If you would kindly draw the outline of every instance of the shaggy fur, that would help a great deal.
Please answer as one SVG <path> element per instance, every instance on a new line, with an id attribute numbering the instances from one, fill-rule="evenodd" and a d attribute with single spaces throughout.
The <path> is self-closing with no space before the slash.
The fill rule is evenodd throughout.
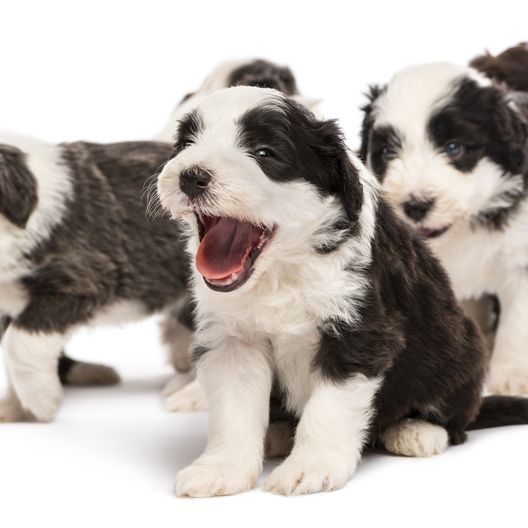
<path id="1" fill-rule="evenodd" d="M 443 269 L 422 242 L 394 213 L 381 195 L 376 181 L 345 147 L 339 127 L 332 121 L 321 121 L 278 91 L 238 86 L 218 91 L 203 100 L 180 121 L 172 156 L 159 176 L 158 190 L 162 205 L 175 217 L 183 217 L 189 228 L 188 250 L 195 262 L 192 283 L 197 306 L 196 359 L 199 379 L 203 383 L 211 409 L 209 440 L 205 453 L 177 476 L 176 491 L 179 495 L 200 497 L 236 493 L 253 487 L 262 465 L 265 432 L 271 416 L 290 416 L 297 422 L 293 447 L 287 459 L 273 471 L 264 487 L 280 494 L 312 493 L 342 487 L 354 472 L 364 448 L 379 441 L 398 454 L 429 455 L 466 440 L 466 428 L 480 426 L 478 415 L 487 360 L 478 332 L 456 303 Z M 508 422 L 496 419 L 507 408 L 518 405 L 510 423 L 526 422 L 528 402 L 503 397 L 487 418 L 486 425 Z M 410 443 L 420 433 L 428 448 L 419 451 Z M 388 429 L 409 419 L 417 422 L 386 435 Z"/>
<path id="2" fill-rule="evenodd" d="M 363 123 L 361 154 L 380 181 L 399 214 L 425 238 L 448 271 L 457 296 L 461 299 L 479 298 L 483 294 L 496 294 L 500 305 L 500 314 L 493 352 L 489 384 L 493 392 L 513 394 L 528 393 L 528 310 L 528 240 L 526 227 L 528 219 L 528 124 L 517 102 L 519 96 L 492 82 L 473 69 L 447 64 L 430 64 L 409 68 L 399 73 L 385 86 L 372 88 Z"/>
<path id="3" fill-rule="evenodd" d="M 121 322 L 142 317 L 162 309 L 183 295 L 188 280 L 188 264 L 177 225 L 159 217 L 148 220 L 141 196 L 148 178 L 158 170 L 169 155 L 170 147 L 162 143 L 138 142 L 103 145 L 80 142 L 55 146 L 15 136 L 3 136 L 0 140 L 0 180 L 2 211 L 0 218 L 0 310 L 10 318 L 1 343 L 10 386 L 6 398 L 0 402 L 0 419 L 25 419 L 29 417 L 46 422 L 53 417 L 63 395 L 58 375 L 78 383 L 87 383 L 86 371 L 92 371 L 91 378 L 96 380 L 103 376 L 106 382 L 116 381 L 112 371 L 104 371 L 91 364 L 76 365 L 68 358 L 60 358 L 63 348 L 74 331 L 85 325 Z"/>
<path id="4" fill-rule="evenodd" d="M 205 80 L 198 91 L 187 94 L 174 110 L 168 123 L 157 139 L 172 141 L 177 120 L 186 114 L 186 110 L 202 98 L 218 89 L 241 85 L 256 86 L 276 89 L 290 96 L 295 96 L 311 107 L 317 103 L 299 95 L 295 77 L 289 68 L 261 59 L 226 61 L 217 66 Z M 191 354 L 193 339 L 188 329 L 193 327 L 192 315 L 193 309 L 189 302 L 185 302 L 173 307 L 162 320 L 162 333 L 164 343 L 168 349 L 171 363 L 180 374 L 191 371 Z M 176 374 L 165 386 L 164 393 L 167 398 L 165 404 L 166 409 L 170 411 L 187 411 L 207 408 L 205 397 L 198 383 L 182 390 L 182 386 L 189 381 L 193 382 L 194 378 L 192 372 L 186 377 Z"/>
<path id="5" fill-rule="evenodd" d="M 470 63 L 471 66 L 498 82 L 507 84 L 513 90 L 528 92 L 528 43 L 524 42 L 510 48 L 495 56 L 488 52 L 473 59 Z"/>

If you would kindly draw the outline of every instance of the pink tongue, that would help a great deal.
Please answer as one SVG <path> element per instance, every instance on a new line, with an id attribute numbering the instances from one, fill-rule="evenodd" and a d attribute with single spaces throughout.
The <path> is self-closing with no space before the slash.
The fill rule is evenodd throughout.
<path id="1" fill-rule="evenodd" d="M 196 254 L 196 265 L 198 270 L 205 278 L 215 280 L 228 278 L 232 273 L 241 271 L 252 248 L 257 245 L 262 231 L 258 228 L 248 223 L 242 222 L 227 218 L 221 218 L 217 224 L 210 228 L 203 238 Z"/>

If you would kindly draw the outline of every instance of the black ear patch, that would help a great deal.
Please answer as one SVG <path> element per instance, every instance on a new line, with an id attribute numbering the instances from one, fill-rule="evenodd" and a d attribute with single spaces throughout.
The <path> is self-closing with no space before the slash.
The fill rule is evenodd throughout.
<path id="1" fill-rule="evenodd" d="M 363 113 L 363 117 L 361 131 L 361 144 L 359 154 L 361 161 L 366 164 L 369 148 L 370 136 L 374 122 L 373 110 L 375 101 L 385 92 L 387 86 L 375 85 L 370 85 L 365 95 L 367 98 L 367 103 L 360 108 Z"/>
<path id="2" fill-rule="evenodd" d="M 37 183 L 35 177 L 28 168 L 25 161 L 25 155 L 17 148 L 7 145 L 0 145 L 0 214 L 4 215 L 10 222 L 20 228 L 24 228 L 38 201 L 37 192 Z"/>
<path id="3" fill-rule="evenodd" d="M 363 201 L 363 190 L 359 178 L 358 171 L 351 161 L 347 147 L 344 141 L 343 134 L 336 122 L 332 120 L 320 121 L 315 133 L 318 141 L 312 146 L 318 150 L 321 157 L 326 160 L 326 166 L 328 171 L 326 182 L 320 184 L 321 187 L 327 187 L 325 191 L 335 194 L 340 197 L 344 209 L 352 225 L 357 222 Z"/>

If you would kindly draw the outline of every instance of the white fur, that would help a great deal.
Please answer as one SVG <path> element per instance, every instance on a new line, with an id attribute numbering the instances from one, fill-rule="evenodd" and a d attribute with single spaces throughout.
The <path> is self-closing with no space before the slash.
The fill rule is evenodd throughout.
<path id="1" fill-rule="evenodd" d="M 347 382 L 333 385 L 318 378 L 310 366 L 319 341 L 318 328 L 326 321 L 339 320 L 350 324 L 359 322 L 359 307 L 368 286 L 365 270 L 371 262 L 371 243 L 374 233 L 378 187 L 373 177 L 354 159 L 364 191 L 364 203 L 360 213 L 358 236 L 345 241 L 333 254 L 319 255 L 313 250 L 343 213 L 335 197 L 322 198 L 314 187 L 303 181 L 280 183 L 272 181 L 237 143 L 237 120 L 245 111 L 258 105 L 274 105 L 280 112 L 282 95 L 272 90 L 239 87 L 216 92 L 198 105 L 205 127 L 193 143 L 166 165 L 159 178 L 158 186 L 161 202 L 175 216 L 183 216 L 195 235 L 197 228 L 190 204 L 179 188 L 179 174 L 185 169 L 196 165 L 210 170 L 214 177 L 210 185 L 212 199 L 204 208 L 204 213 L 247 220 L 270 229 L 278 225 L 273 237 L 258 259 L 253 275 L 241 288 L 229 293 L 218 293 L 208 288 L 195 269 L 194 293 L 198 303 L 197 344 L 208 350 L 198 363 L 199 380 L 203 383 L 210 406 L 210 435 L 207 450 L 193 465 L 178 474 L 176 488 L 178 495 L 205 496 L 233 493 L 251 488 L 261 467 L 272 370 L 285 391 L 287 406 L 302 417 L 294 451 L 269 482 L 269 489 L 285 493 L 322 491 L 343 486 L 358 462 L 372 410 L 372 399 L 380 382 L 359 376 Z M 197 235 L 190 236 L 188 250 L 193 257 L 197 248 Z M 307 475 L 302 486 L 293 486 L 304 470 Z"/>
<path id="2" fill-rule="evenodd" d="M 171 412 L 186 412 L 207 410 L 208 407 L 206 395 L 201 385 L 196 378 L 189 383 L 177 390 L 166 390 L 167 397 L 165 401 L 165 409 Z"/>
<path id="3" fill-rule="evenodd" d="M 430 245 L 445 267 L 451 279 L 457 297 L 462 300 L 480 297 L 484 292 L 498 295 L 501 308 L 500 322 L 493 352 L 489 387 L 493 392 L 513 394 L 528 393 L 528 254 L 528 201 L 524 201 L 506 226 L 500 231 L 491 231 L 484 228 L 473 228 L 477 216 L 484 212 L 511 205 L 508 195 L 520 195 L 523 191 L 522 175 L 505 174 L 503 169 L 487 158 L 482 158 L 471 172 L 462 173 L 450 164 L 446 156 L 438 152 L 428 139 L 426 129 L 429 118 L 443 104 L 449 101 L 459 79 L 469 76 L 485 86 L 491 82 L 471 69 L 448 64 L 428 64 L 407 69 L 394 76 L 385 92 L 374 103 L 375 124 L 392 125 L 402 136 L 402 148 L 396 159 L 390 161 L 383 183 L 383 188 L 403 218 L 401 205 L 411 197 L 435 197 L 435 206 L 418 225 L 430 229 L 449 228 L 445 234 L 429 240 Z"/>
<path id="4" fill-rule="evenodd" d="M 8 375 L 15 393 L 23 409 L 27 411 L 39 421 L 51 421 L 62 399 L 63 391 L 57 373 L 57 362 L 67 338 L 65 335 L 57 333 L 28 332 L 11 324 L 6 331 L 2 341 L 2 347 Z"/>
<path id="5" fill-rule="evenodd" d="M 334 490 L 343 487 L 354 472 L 360 458 L 373 410 L 372 402 L 381 380 L 377 379 L 368 379 L 360 374 L 340 386 L 325 382 L 318 382 L 312 391 L 297 428 L 293 450 L 286 460 L 272 472 L 265 484 L 266 490 L 285 495 L 311 493 Z"/>
<path id="6" fill-rule="evenodd" d="M 442 453 L 448 447 L 449 439 L 447 431 L 442 427 L 422 420 L 406 419 L 386 429 L 381 436 L 380 440 L 387 451 L 400 456 L 419 457 L 428 457 Z"/>

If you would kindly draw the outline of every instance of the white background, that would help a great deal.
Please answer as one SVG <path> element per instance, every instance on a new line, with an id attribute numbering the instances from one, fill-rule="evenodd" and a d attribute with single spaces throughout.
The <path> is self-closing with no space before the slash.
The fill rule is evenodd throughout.
<path id="1" fill-rule="evenodd" d="M 350 2 L 222 1 L 34 2 L 3 2 L 0 17 L 0 126 L 53 141 L 78 140 L 112 141 L 150 137 L 159 130 L 173 105 L 188 91 L 195 89 L 212 67 L 224 59 L 259 56 L 291 65 L 303 93 L 325 99 L 323 109 L 328 116 L 341 118 L 351 146 L 356 147 L 362 95 L 368 83 L 386 81 L 395 70 L 418 61 L 446 60 L 464 63 L 486 47 L 495 53 L 528 37 L 528 3 L 522 1 L 470 2 Z M 235 497 L 203 500 L 177 499 L 171 493 L 173 476 L 203 449 L 206 433 L 206 413 L 171 415 L 163 411 L 160 388 L 171 371 L 164 363 L 154 320 L 125 328 L 78 334 L 69 349 L 75 355 L 116 365 L 125 381 L 115 389 L 67 390 L 65 402 L 54 423 L 0 425 L 0 526 L 14 528 L 31 525 L 62 527 L 225 525 L 235 526 L 288 525 L 363 526 L 400 525 L 413 526 L 476 525 L 527 526 L 528 426 L 471 433 L 468 443 L 430 460 L 409 460 L 380 453 L 367 455 L 347 488 L 331 494 L 294 498 L 275 497 L 258 490 Z"/>

